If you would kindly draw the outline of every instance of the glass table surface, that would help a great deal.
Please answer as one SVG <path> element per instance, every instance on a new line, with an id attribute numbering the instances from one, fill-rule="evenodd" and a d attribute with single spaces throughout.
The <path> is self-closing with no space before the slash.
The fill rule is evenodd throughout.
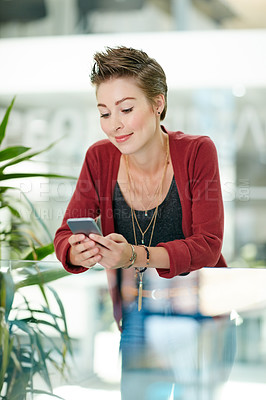
<path id="1" fill-rule="evenodd" d="M 144 312 L 138 313 L 133 300 L 128 303 L 124 316 L 126 330 L 130 328 L 128 336 L 123 332 L 121 343 L 120 333 L 114 321 L 112 307 L 105 270 L 99 265 L 82 274 L 68 274 L 58 261 L 17 261 L 1 260 L 1 277 L 11 276 L 15 293 L 11 313 L 16 311 L 23 298 L 34 308 L 40 307 L 44 302 L 44 297 L 37 283 L 41 283 L 42 288 L 50 287 L 57 293 L 64 308 L 69 334 L 72 340 L 73 356 L 67 355 L 67 361 L 70 371 L 64 380 L 51 364 L 49 368 L 54 394 L 65 399 L 121 399 L 121 390 L 124 399 L 163 400 L 214 400 L 249 399 L 264 400 L 266 396 L 266 269 L 238 268 L 205 268 L 192 272 L 188 275 L 171 279 L 165 287 L 152 287 L 150 291 L 146 290 L 147 299 L 144 298 Z M 37 374 L 33 383 L 37 389 L 49 391 L 41 378 Z M 37 393 L 28 398 L 43 400 L 51 398 L 48 394 Z M 15 334 L 25 340 L 26 333 L 18 330 Z M 46 326 L 48 335 L 54 335 Z M 59 305 L 51 303 L 51 309 Z M 56 344 L 61 340 L 55 336 Z M 3 294 L 3 283 L 1 289 Z"/>

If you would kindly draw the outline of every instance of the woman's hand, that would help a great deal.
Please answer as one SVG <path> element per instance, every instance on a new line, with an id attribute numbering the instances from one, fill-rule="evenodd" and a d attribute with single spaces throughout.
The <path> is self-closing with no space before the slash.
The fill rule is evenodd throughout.
<path id="1" fill-rule="evenodd" d="M 100 253 L 101 259 L 100 264 L 107 269 L 115 269 L 120 268 L 126 266 L 130 264 L 130 259 L 132 255 L 132 250 L 126 239 L 121 235 L 116 233 L 112 233 L 104 237 L 99 235 L 92 234 L 88 235 L 92 242 L 96 245 L 99 250 L 99 255 Z"/>
<path id="2" fill-rule="evenodd" d="M 71 235 L 68 241 L 71 246 L 69 252 L 69 261 L 72 265 L 76 265 L 86 267 L 84 268 L 89 268 L 101 261 L 102 257 L 100 254 L 99 246 L 95 242 L 91 240 L 83 234 Z"/>

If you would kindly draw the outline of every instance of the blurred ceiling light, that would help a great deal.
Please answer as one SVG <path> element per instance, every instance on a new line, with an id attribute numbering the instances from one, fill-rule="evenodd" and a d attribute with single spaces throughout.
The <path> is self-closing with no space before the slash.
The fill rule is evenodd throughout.
<path id="1" fill-rule="evenodd" d="M 242 324 L 243 323 L 243 319 L 238 313 L 236 310 L 232 310 L 230 314 L 230 320 L 235 322 L 235 325 L 238 326 Z"/>
<path id="2" fill-rule="evenodd" d="M 232 92 L 235 97 L 243 97 L 246 93 L 246 89 L 244 85 L 240 84 L 237 84 L 232 87 Z"/>
<path id="3" fill-rule="evenodd" d="M 94 53 L 108 46 L 123 45 L 143 49 L 160 63 L 165 70 L 168 81 L 168 86 L 173 90 L 183 88 L 232 88 L 238 81 L 247 88 L 252 87 L 266 87 L 266 54 L 264 50 L 266 38 L 266 31 L 211 31 L 200 32 L 168 32 L 129 34 L 63 36 L 21 39 L 0 39 L 0 52 L 1 56 L 0 71 L 0 95 L 8 95 L 34 93 L 88 93 L 93 90 L 90 83 L 89 75 Z"/>

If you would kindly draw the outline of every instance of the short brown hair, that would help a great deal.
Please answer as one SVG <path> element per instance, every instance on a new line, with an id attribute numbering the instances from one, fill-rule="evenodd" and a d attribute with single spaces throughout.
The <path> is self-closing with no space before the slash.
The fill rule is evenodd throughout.
<path id="1" fill-rule="evenodd" d="M 105 81 L 111 78 L 124 77 L 131 77 L 135 78 L 137 84 L 143 91 L 149 101 L 154 105 L 154 100 L 157 95 L 163 94 L 165 98 L 165 106 L 163 111 L 160 116 L 161 121 L 165 118 L 167 107 L 167 89 L 166 77 L 163 69 L 155 59 L 149 57 L 144 51 L 122 46 L 113 48 L 107 47 L 105 52 L 98 52 L 94 54 L 94 64 L 90 75 L 91 83 L 97 87 Z"/>

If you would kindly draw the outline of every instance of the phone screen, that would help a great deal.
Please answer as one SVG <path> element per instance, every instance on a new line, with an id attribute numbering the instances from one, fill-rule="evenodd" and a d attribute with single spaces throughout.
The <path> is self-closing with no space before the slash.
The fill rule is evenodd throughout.
<path id="1" fill-rule="evenodd" d="M 85 234 L 87 237 L 91 233 L 102 235 L 102 233 L 100 229 L 94 219 L 89 217 L 87 218 L 72 218 L 67 220 L 67 223 L 72 232 L 72 233 L 76 234 L 81 233 Z"/>

